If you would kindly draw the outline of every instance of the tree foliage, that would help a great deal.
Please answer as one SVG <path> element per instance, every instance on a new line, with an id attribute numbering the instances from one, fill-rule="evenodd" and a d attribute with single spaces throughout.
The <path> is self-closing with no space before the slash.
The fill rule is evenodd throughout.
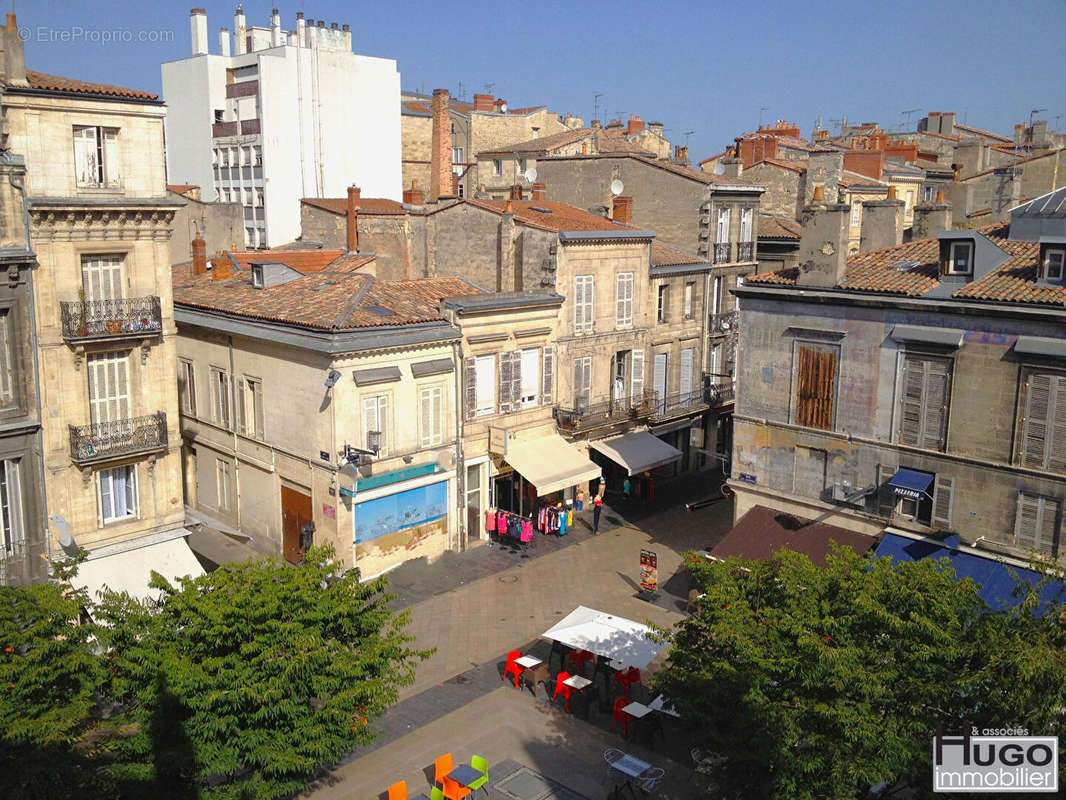
<path id="1" fill-rule="evenodd" d="M 315 548 L 298 568 L 267 560 L 224 566 L 213 573 L 172 586 L 158 576 L 153 579 L 162 599 L 145 604 L 110 592 L 90 607 L 94 623 L 78 626 L 72 623 L 86 598 L 73 596 L 65 584 L 6 591 L 11 596 L 45 595 L 54 601 L 38 615 L 49 620 L 39 633 L 25 635 L 23 648 L 0 661 L 23 693 L 4 697 L 3 717 L 22 715 L 29 706 L 20 698 L 32 688 L 23 676 L 29 663 L 45 659 L 61 638 L 64 650 L 80 647 L 76 656 L 55 653 L 53 671 L 68 684 L 84 672 L 79 703 L 69 700 L 63 705 L 71 752 L 85 751 L 91 741 L 91 758 L 78 766 L 125 797 L 282 798 L 301 792 L 323 766 L 334 763 L 371 738 L 370 722 L 397 700 L 399 687 L 413 682 L 415 666 L 429 653 L 415 651 L 404 629 L 409 618 L 388 609 L 384 579 L 362 584 L 354 571 L 336 577 L 330 549 Z M 25 628 L 30 616 L 15 603 L 14 626 Z M 42 740 L 40 726 L 48 722 L 43 712 L 26 725 Z M 47 796 L 75 795 L 61 787 Z M 84 647 L 91 635 L 96 647 Z"/>
<path id="2" fill-rule="evenodd" d="M 693 577 L 703 592 L 695 616 L 678 625 L 667 667 L 654 677 L 655 688 L 670 695 L 682 716 L 695 723 L 696 746 L 715 755 L 715 781 L 723 795 L 734 797 L 859 798 L 881 783 L 922 793 L 931 787 L 931 745 L 934 732 L 961 733 L 972 728 L 1020 726 L 1040 735 L 1057 734 L 1066 700 L 1066 633 L 1057 613 L 1042 615 L 1038 596 L 1030 590 L 1015 609 L 996 613 L 985 607 L 972 580 L 957 580 L 947 561 L 923 560 L 911 563 L 861 556 L 843 548 L 828 557 L 826 567 L 815 567 L 806 556 L 783 550 L 767 562 L 690 560 Z"/>

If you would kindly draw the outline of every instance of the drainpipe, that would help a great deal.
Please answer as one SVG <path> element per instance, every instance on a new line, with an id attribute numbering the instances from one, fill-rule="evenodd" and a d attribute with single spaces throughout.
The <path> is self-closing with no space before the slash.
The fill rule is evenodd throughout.
<path id="1" fill-rule="evenodd" d="M 236 381 L 234 349 L 231 336 L 227 336 L 227 341 L 229 356 L 231 392 L 230 402 L 231 408 L 230 429 L 234 454 L 234 470 L 233 474 L 234 484 L 233 488 L 236 514 L 235 523 L 235 528 L 240 531 L 241 513 L 239 485 L 239 459 L 237 455 L 236 410 Z"/>
<path id="2" fill-rule="evenodd" d="M 33 354 L 35 393 L 38 418 L 38 428 L 35 438 L 36 451 L 38 458 L 38 469 L 41 489 L 40 493 L 44 533 L 45 555 L 50 558 L 51 554 L 51 539 L 49 533 L 43 445 L 43 421 L 37 328 L 33 266 L 27 272 L 27 288 L 29 300 L 30 330 L 30 343 Z M 24 184 L 16 182 L 14 175 L 9 173 L 9 184 L 21 194 L 23 202 L 23 218 L 26 247 L 26 252 L 32 254 L 28 208 L 29 204 Z M 3 161 L 8 161 L 7 153 Z"/>
<path id="3" fill-rule="evenodd" d="M 455 379 L 453 383 L 455 387 L 455 426 L 456 472 L 457 550 L 462 549 L 459 545 L 465 541 L 464 533 L 465 529 L 465 465 L 462 445 L 464 426 L 460 405 L 461 397 L 460 383 L 462 378 L 462 362 L 458 341 L 452 341 L 453 361 L 456 365 Z"/>

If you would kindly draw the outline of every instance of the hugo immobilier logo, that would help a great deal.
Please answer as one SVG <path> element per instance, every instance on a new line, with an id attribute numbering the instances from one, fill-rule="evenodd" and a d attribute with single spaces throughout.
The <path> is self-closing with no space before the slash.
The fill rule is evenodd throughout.
<path id="1" fill-rule="evenodd" d="M 1008 729 L 973 729 L 971 733 L 957 736 L 935 736 L 933 740 L 933 788 L 935 792 L 1039 792 L 1054 793 L 1058 791 L 1058 736 L 1028 736 L 1026 730 Z"/>

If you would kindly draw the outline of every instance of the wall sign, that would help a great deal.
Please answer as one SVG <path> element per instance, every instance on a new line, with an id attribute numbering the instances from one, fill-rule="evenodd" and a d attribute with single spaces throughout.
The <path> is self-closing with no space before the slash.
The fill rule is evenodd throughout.
<path id="1" fill-rule="evenodd" d="M 325 451 L 320 451 L 320 459 L 328 463 L 330 460 L 330 456 L 329 452 Z"/>
<path id="2" fill-rule="evenodd" d="M 740 481 L 753 485 L 757 483 L 757 478 L 755 475 L 746 473 L 740 473 L 738 477 Z"/>

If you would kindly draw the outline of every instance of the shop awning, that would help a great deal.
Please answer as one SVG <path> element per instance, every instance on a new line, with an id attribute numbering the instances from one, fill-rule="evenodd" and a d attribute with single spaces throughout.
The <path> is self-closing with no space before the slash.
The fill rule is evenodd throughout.
<path id="1" fill-rule="evenodd" d="M 597 441 L 590 442 L 589 446 L 628 470 L 629 475 L 635 475 L 682 459 L 682 452 L 668 444 L 649 432 L 634 432 Z"/>
<path id="2" fill-rule="evenodd" d="M 928 490 L 933 480 L 932 474 L 900 468 L 888 484 L 896 495 L 902 496 L 918 500 L 928 497 Z"/>
<path id="3" fill-rule="evenodd" d="M 508 441 L 505 459 L 525 480 L 534 485 L 538 494 L 542 496 L 601 477 L 601 468 L 592 462 L 556 433 L 525 441 Z"/>
<path id="4" fill-rule="evenodd" d="M 640 623 L 583 606 L 579 606 L 542 635 L 546 638 L 554 640 L 573 648 L 582 649 L 638 669 L 645 669 L 666 645 L 651 638 L 652 629 Z"/>
<path id="5" fill-rule="evenodd" d="M 205 571 L 185 540 L 184 535 L 179 537 L 95 558 L 91 556 L 79 566 L 77 575 L 71 581 L 76 588 L 85 588 L 93 600 L 97 599 L 97 593 L 105 586 L 116 592 L 126 592 L 136 599 L 144 599 L 157 594 L 149 586 L 152 571 L 158 572 L 171 583 L 183 576 L 198 577 L 204 575 Z"/>

